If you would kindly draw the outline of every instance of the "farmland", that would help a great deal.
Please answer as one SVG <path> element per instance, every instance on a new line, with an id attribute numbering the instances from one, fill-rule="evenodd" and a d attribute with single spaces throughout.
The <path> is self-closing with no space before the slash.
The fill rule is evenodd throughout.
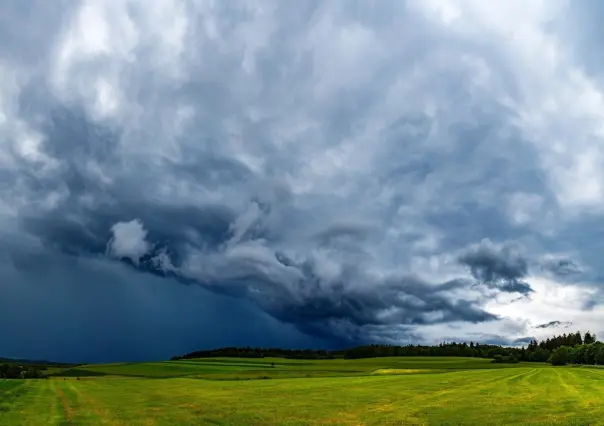
<path id="1" fill-rule="evenodd" d="M 604 369 L 580 367 L 553 367 L 542 364 L 492 364 L 490 360 L 473 358 L 400 357 L 351 360 L 228 359 L 218 358 L 147 363 L 126 363 L 80 366 L 76 368 L 53 371 L 53 376 L 43 380 L 0 380 L 0 425 L 174 425 L 248 425 L 296 425 L 481 424 L 604 424 Z"/>

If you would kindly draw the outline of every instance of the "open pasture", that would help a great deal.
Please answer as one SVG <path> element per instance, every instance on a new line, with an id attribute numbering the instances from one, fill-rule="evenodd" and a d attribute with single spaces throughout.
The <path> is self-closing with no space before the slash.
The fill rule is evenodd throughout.
<path id="1" fill-rule="evenodd" d="M 593 368 L 554 367 L 534 364 L 500 365 L 473 358 L 405 358 L 401 357 L 327 361 L 271 359 L 207 359 L 131 364 L 115 364 L 80 366 L 77 370 L 90 373 L 77 379 L 67 370 L 60 376 L 44 380 L 0 381 L 0 425 L 6 425 L 275 425 L 334 425 L 457 424 L 480 425 L 546 424 L 604 424 L 604 370 Z"/>
<path id="2" fill-rule="evenodd" d="M 377 374 L 386 369 L 415 370 L 419 372 L 434 373 L 454 370 L 491 369 L 518 367 L 525 365 L 534 366 L 534 364 L 493 364 L 490 359 L 443 357 L 395 357 L 391 358 L 372 358 L 352 360 L 341 359 L 331 360 L 301 360 L 274 358 L 248 359 L 242 358 L 206 358 L 186 360 L 139 363 L 121 363 L 81 366 L 54 373 L 58 377 L 74 377 L 111 376 L 157 378 L 180 377 L 198 378 L 212 380 L 270 379 L 307 377 L 355 376 Z"/>

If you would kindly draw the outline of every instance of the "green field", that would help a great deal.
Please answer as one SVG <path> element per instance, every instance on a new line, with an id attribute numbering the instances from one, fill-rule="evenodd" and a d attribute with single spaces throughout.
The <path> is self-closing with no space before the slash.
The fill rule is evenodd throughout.
<path id="1" fill-rule="evenodd" d="M 276 359 L 206 359 L 163 362 L 90 365 L 64 370 L 53 370 L 54 376 L 44 380 L 0 380 L 0 425 L 323 425 L 466 424 L 470 425 L 555 424 L 591 425 L 604 423 L 604 370 L 595 368 L 552 367 L 538 364 L 493 364 L 488 360 L 472 358 L 423 358 L 402 357 L 353 360 L 308 361 Z"/>

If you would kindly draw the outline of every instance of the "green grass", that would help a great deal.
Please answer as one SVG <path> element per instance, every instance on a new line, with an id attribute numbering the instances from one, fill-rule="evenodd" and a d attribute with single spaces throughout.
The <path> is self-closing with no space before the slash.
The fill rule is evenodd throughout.
<path id="1" fill-rule="evenodd" d="M 58 377 L 74 377 L 111 376 L 157 378 L 184 377 L 214 380 L 238 380 L 243 379 L 274 378 L 353 376 L 372 374 L 384 369 L 427 370 L 421 372 L 442 372 L 452 370 L 481 369 L 494 369 L 520 367 L 527 364 L 504 365 L 491 363 L 490 359 L 439 357 L 399 357 L 395 358 L 375 358 L 355 360 L 290 360 L 274 358 L 252 359 L 207 358 L 199 359 L 143 363 L 123 363 L 81 366 L 52 373 Z"/>
<path id="2" fill-rule="evenodd" d="M 91 373 L 77 381 L 74 377 L 53 377 L 46 380 L 0 381 L 0 425 L 337 425 L 370 425 L 419 424 L 458 425 L 572 424 L 579 425 L 604 424 L 604 370 L 592 368 L 553 367 L 532 364 L 500 365 L 473 358 L 380 358 L 356 360 L 307 361 L 275 359 L 231 359 L 217 358 L 166 362 L 113 364 L 80 366 L 77 371 Z"/>
<path id="3" fill-rule="evenodd" d="M 23 381 L 14 381 L 0 380 L 0 412 L 7 411 L 11 410 L 11 406 L 13 402 L 23 394 L 26 388 Z"/>

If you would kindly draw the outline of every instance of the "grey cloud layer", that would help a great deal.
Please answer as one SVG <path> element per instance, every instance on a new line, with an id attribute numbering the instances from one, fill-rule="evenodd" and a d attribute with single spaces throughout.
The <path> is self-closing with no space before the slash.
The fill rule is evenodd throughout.
<path id="1" fill-rule="evenodd" d="M 582 225 L 567 218 L 559 200 L 560 188 L 549 164 L 551 156 L 522 122 L 531 67 L 521 68 L 497 33 L 477 38 L 475 18 L 463 18 L 459 26 L 446 24 L 437 11 L 420 2 L 351 3 L 207 2 L 81 1 L 60 12 L 38 1 L 27 18 L 16 1 L 0 5 L 8 45 L 2 52 L 0 111 L 9 119 L 2 126 L 0 166 L 0 227 L 8 233 L 17 230 L 42 242 L 41 253 L 110 259 L 117 269 L 125 262 L 142 273 L 199 285 L 214 292 L 247 300 L 267 314 L 308 334 L 343 341 L 420 338 L 425 327 L 462 323 L 493 323 L 502 319 L 484 306 L 500 294 L 517 293 L 530 298 L 534 292 L 527 280 L 546 251 L 581 252 L 551 231 L 559 222 L 571 234 Z M 569 258 L 541 265 L 556 276 L 581 275 Z M 493 17 L 472 3 L 472 13 L 486 22 Z M 39 31 L 21 32 L 25 23 L 45 22 Z M 580 253 L 582 265 L 591 261 L 588 254 Z"/>
<path id="2" fill-rule="evenodd" d="M 498 247 L 488 240 L 483 240 L 480 244 L 467 248 L 458 258 L 459 262 L 469 267 L 473 277 L 483 282 L 488 286 L 497 288 L 506 291 L 527 294 L 532 291 L 530 285 L 520 280 L 528 276 L 528 261 L 522 254 L 518 252 L 518 248 L 508 244 Z"/>

